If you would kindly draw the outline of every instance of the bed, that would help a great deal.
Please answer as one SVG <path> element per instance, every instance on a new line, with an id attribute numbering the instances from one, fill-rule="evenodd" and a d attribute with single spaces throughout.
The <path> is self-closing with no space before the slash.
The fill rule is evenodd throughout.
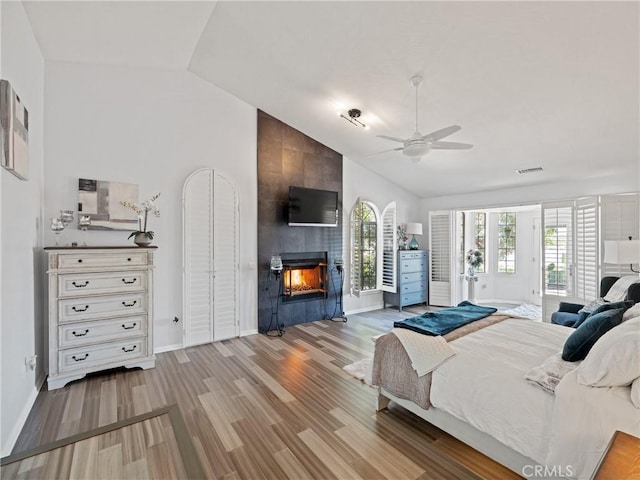
<path id="1" fill-rule="evenodd" d="M 614 431 L 619 430 L 640 436 L 640 411 L 630 402 L 630 386 L 607 388 L 588 387 L 578 383 L 575 370 L 564 376 L 552 394 L 524 379 L 527 373 L 561 350 L 574 329 L 566 327 L 494 314 L 443 336 L 456 354 L 428 374 L 418 377 L 401 342 L 391 333 L 377 338 L 373 366 L 373 384 L 379 387 L 378 410 L 385 408 L 390 401 L 394 401 L 521 475 L 532 476 L 536 467 L 549 477 L 589 479 Z"/>

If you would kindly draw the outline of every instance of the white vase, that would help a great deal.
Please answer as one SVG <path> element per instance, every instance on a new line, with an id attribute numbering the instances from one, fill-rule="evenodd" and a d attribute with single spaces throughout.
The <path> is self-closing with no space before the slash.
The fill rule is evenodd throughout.
<path id="1" fill-rule="evenodd" d="M 144 233 L 137 233 L 134 238 L 134 243 L 140 247 L 145 247 L 150 245 L 151 243 L 151 239 L 147 237 Z"/>

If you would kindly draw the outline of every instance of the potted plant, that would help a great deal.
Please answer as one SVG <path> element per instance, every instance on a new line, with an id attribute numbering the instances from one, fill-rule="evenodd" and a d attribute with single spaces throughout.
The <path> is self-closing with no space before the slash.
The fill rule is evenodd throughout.
<path id="1" fill-rule="evenodd" d="M 132 232 L 128 238 L 134 237 L 134 243 L 139 246 L 148 246 L 154 238 L 154 231 L 147 230 L 148 224 L 148 217 L 150 213 L 156 217 L 160 217 L 160 211 L 154 201 L 160 196 L 160 192 L 140 204 L 127 202 L 121 202 L 121 204 L 137 213 L 138 217 L 138 230 Z"/>

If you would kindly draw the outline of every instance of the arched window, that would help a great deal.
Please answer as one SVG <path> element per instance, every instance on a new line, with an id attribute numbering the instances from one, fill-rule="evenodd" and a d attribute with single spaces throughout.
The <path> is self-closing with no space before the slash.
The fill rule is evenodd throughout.
<path id="1" fill-rule="evenodd" d="M 376 289 L 378 282 L 378 261 L 377 256 L 378 234 L 378 218 L 376 214 L 374 206 L 365 201 L 358 201 L 352 211 L 351 220 L 352 257 L 351 268 L 351 281 L 352 291 L 359 292 Z"/>

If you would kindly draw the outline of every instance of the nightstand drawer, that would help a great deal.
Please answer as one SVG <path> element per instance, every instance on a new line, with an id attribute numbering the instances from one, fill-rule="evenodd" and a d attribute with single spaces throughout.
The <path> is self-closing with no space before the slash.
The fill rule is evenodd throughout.
<path id="1" fill-rule="evenodd" d="M 142 291 L 146 289 L 146 272 L 142 271 L 123 271 L 119 272 L 83 273 L 66 274 L 60 275 L 58 283 L 59 293 L 59 298 L 68 297 L 75 297 L 89 295 L 95 295 L 115 293 L 124 293 L 136 291 Z"/>
<path id="2" fill-rule="evenodd" d="M 408 273 L 404 273 L 400 275 L 400 279 L 402 284 L 406 283 L 415 282 L 425 281 L 426 279 L 426 272 L 422 271 L 420 272 Z"/>
<path id="3" fill-rule="evenodd" d="M 145 292 L 135 294 L 95 297 L 88 297 L 80 299 L 65 299 L 59 301 L 60 310 L 59 317 L 59 323 L 105 318 L 106 317 L 140 314 L 146 313 L 147 307 L 147 298 Z"/>
<path id="4" fill-rule="evenodd" d="M 58 338 L 60 347 L 65 348 L 115 340 L 120 340 L 128 337 L 146 335 L 147 329 L 147 319 L 146 315 L 141 315 L 98 321 L 94 321 L 74 323 L 61 325 L 58 328 L 59 333 Z"/>
<path id="5" fill-rule="evenodd" d="M 95 268 L 137 266 L 146 266 L 148 262 L 148 256 L 146 251 L 120 252 L 102 253 L 76 252 L 68 254 L 58 254 L 58 268 L 61 269 Z"/>
<path id="6" fill-rule="evenodd" d="M 66 372 L 76 370 L 84 370 L 93 366 L 97 366 L 106 365 L 112 362 L 122 364 L 139 357 L 147 356 L 146 338 L 135 338 L 129 340 L 64 350 L 59 350 L 59 372 Z"/>

